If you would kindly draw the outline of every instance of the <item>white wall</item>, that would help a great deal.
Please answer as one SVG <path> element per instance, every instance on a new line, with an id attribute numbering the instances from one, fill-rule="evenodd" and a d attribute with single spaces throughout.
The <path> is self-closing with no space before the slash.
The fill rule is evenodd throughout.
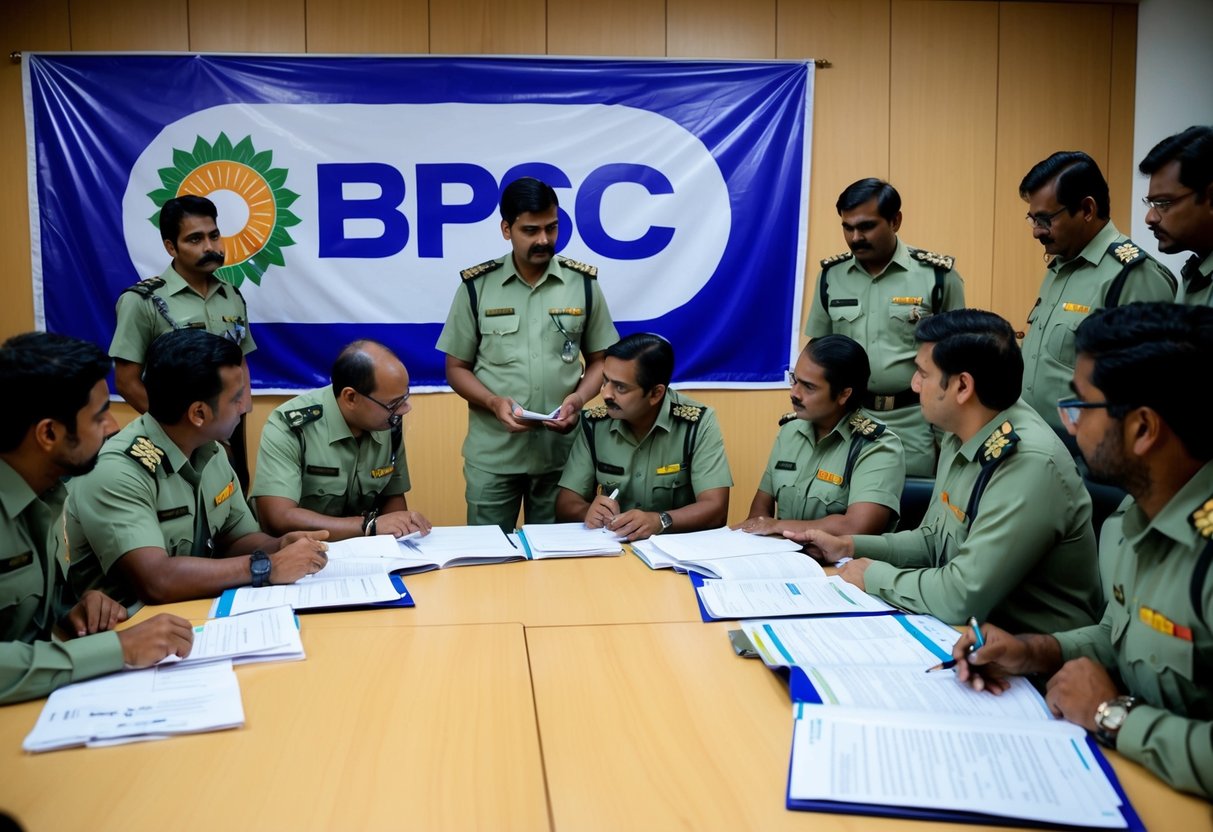
<path id="1" fill-rule="evenodd" d="M 1140 0 L 1138 28 L 1134 152 L 1134 181 L 1131 238 L 1143 248 L 1158 256 L 1177 275 L 1190 254 L 1158 255 L 1155 239 L 1144 223 L 1146 209 L 1140 200 L 1147 194 L 1148 178 L 1136 173 L 1136 165 L 1159 140 L 1196 124 L 1213 125 L 1213 47 L 1209 44 L 1213 31 L 1213 0 Z"/>

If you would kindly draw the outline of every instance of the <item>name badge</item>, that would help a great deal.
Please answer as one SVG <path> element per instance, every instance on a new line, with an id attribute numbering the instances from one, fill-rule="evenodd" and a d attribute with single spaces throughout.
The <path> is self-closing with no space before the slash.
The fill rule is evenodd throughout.
<path id="1" fill-rule="evenodd" d="M 846 298 L 844 299 L 834 299 L 829 301 L 829 307 L 841 307 L 858 306 L 860 301 L 856 298 Z"/>
<path id="2" fill-rule="evenodd" d="M 901 297 L 892 297 L 891 302 L 896 305 L 922 305 L 924 299 L 920 296 L 915 297 L 911 296 L 903 296 Z"/>
<path id="3" fill-rule="evenodd" d="M 676 464 L 667 465 L 656 468 L 656 475 L 664 475 L 676 473 L 680 471 L 681 467 L 680 463 L 674 463 Z"/>
<path id="4" fill-rule="evenodd" d="M 596 467 L 598 471 L 602 473 L 620 476 L 625 475 L 625 467 L 613 465 L 599 461 Z"/>
<path id="5" fill-rule="evenodd" d="M 161 522 L 178 518 L 189 514 L 189 506 L 181 506 L 157 512 L 157 519 Z"/>
<path id="6" fill-rule="evenodd" d="M 549 315 L 559 315 L 582 316 L 585 312 L 580 308 L 567 307 L 565 308 L 549 308 Z"/>
<path id="7" fill-rule="evenodd" d="M 371 474 L 372 478 L 380 478 L 392 474 L 396 469 L 395 465 L 390 465 L 388 466 L 372 469 Z"/>
<path id="8" fill-rule="evenodd" d="M 494 317 L 511 315 L 515 314 L 515 309 L 512 307 L 503 307 L 499 308 L 490 308 L 485 310 L 485 317 Z"/>
<path id="9" fill-rule="evenodd" d="M 776 462 L 775 469 L 780 470 L 794 471 L 797 467 L 794 461 L 781 460 Z"/>
<path id="10" fill-rule="evenodd" d="M 214 505 L 218 506 L 230 498 L 235 493 L 236 487 L 234 478 L 221 492 L 214 497 Z"/>
<path id="11" fill-rule="evenodd" d="M 27 552 L 4 559 L 0 561 L 0 573 L 7 573 L 24 567 L 33 562 L 32 550 Z"/>
<path id="12" fill-rule="evenodd" d="M 1090 313 L 1090 306 L 1069 302 L 1063 303 L 1063 310 L 1067 312 L 1086 313 Z"/>
<path id="13" fill-rule="evenodd" d="M 837 474 L 820 469 L 816 472 L 816 479 L 836 485 L 842 485 L 843 481 L 843 477 Z"/>
<path id="14" fill-rule="evenodd" d="M 339 469 L 335 467 L 329 467 L 312 465 L 308 465 L 304 468 L 306 473 L 322 476 L 337 476 L 339 473 Z"/>

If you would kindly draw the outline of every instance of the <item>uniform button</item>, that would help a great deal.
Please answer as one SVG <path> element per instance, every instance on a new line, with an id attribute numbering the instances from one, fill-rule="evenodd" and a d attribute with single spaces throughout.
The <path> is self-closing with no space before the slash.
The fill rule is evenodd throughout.
<path id="1" fill-rule="evenodd" d="M 634 478 L 638 480 L 642 478 L 642 474 L 638 472 L 634 476 Z"/>
<path id="2" fill-rule="evenodd" d="M 533 359 L 538 359 L 538 353 L 533 353 L 531 354 Z"/>
<path id="3" fill-rule="evenodd" d="M 1151 654 L 1149 659 L 1151 664 L 1157 666 L 1158 662 L 1157 656 L 1155 654 Z"/>

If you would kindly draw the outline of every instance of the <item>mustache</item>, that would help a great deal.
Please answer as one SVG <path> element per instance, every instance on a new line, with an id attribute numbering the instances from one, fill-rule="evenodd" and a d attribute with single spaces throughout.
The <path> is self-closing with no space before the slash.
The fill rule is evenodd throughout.
<path id="1" fill-rule="evenodd" d="M 538 245 L 538 244 L 530 247 L 528 254 L 530 256 L 534 256 L 538 254 L 543 254 L 554 255 L 554 246 L 548 245 Z"/>
<path id="2" fill-rule="evenodd" d="M 198 267 L 213 262 L 214 262 L 222 266 L 225 261 L 225 255 L 222 253 L 213 251 L 209 251 L 199 258 L 196 264 Z"/>
<path id="3" fill-rule="evenodd" d="M 620 408 L 614 400 L 604 400 L 604 404 L 608 410 L 619 410 Z"/>
<path id="4" fill-rule="evenodd" d="M 850 245 L 851 251 L 873 250 L 871 244 L 865 243 L 858 243 Z"/>

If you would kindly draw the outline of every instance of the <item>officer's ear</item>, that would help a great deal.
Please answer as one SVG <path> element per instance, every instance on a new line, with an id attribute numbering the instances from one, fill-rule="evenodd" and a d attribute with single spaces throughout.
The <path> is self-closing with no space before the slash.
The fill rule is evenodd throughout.
<path id="1" fill-rule="evenodd" d="M 891 220 L 890 224 L 892 229 L 895 233 L 898 232 L 902 223 L 903 216 L 901 211 L 898 211 L 894 218 Z"/>
<path id="2" fill-rule="evenodd" d="M 658 383 L 654 386 L 647 396 L 647 400 L 650 405 L 656 405 L 661 401 L 667 390 L 667 385 Z"/>
<path id="3" fill-rule="evenodd" d="M 504 240 L 511 240 L 511 233 L 510 224 L 506 220 L 502 219 L 501 224 L 501 229 Z"/>
<path id="4" fill-rule="evenodd" d="M 171 257 L 176 258 L 177 254 L 177 250 L 174 241 L 165 238 L 162 242 L 166 251 Z"/>
<path id="5" fill-rule="evenodd" d="M 355 404 L 358 394 L 356 390 L 350 386 L 346 386 L 340 391 L 336 397 L 339 403 L 351 407 Z"/>
<path id="6" fill-rule="evenodd" d="M 844 407 L 850 399 L 854 391 L 852 387 L 846 387 L 838 397 L 837 402 L 839 405 Z"/>
<path id="7" fill-rule="evenodd" d="M 974 379 L 970 372 L 961 372 L 951 376 L 957 383 L 956 394 L 956 399 L 957 403 L 963 405 L 972 399 L 976 397 L 976 392 Z"/>
<path id="8" fill-rule="evenodd" d="M 1134 455 L 1141 457 L 1158 448 L 1163 438 L 1164 430 L 1168 428 L 1159 414 L 1152 408 L 1143 406 L 1130 411 L 1123 419 L 1125 435 L 1125 446 L 1130 448 Z"/>
<path id="9" fill-rule="evenodd" d="M 61 437 L 67 434 L 62 424 L 52 418 L 44 418 L 33 425 L 30 429 L 35 445 L 43 452 L 49 452 Z"/>
<path id="10" fill-rule="evenodd" d="M 1085 221 L 1091 221 L 1097 217 L 1098 209 L 1095 201 L 1093 197 L 1087 196 L 1082 199 L 1079 206 L 1079 210 Z"/>
<path id="11" fill-rule="evenodd" d="M 200 400 L 192 403 L 187 409 L 186 414 L 186 418 L 191 426 L 195 428 L 201 428 L 209 419 L 213 419 L 215 415 L 213 409 L 205 402 Z"/>

